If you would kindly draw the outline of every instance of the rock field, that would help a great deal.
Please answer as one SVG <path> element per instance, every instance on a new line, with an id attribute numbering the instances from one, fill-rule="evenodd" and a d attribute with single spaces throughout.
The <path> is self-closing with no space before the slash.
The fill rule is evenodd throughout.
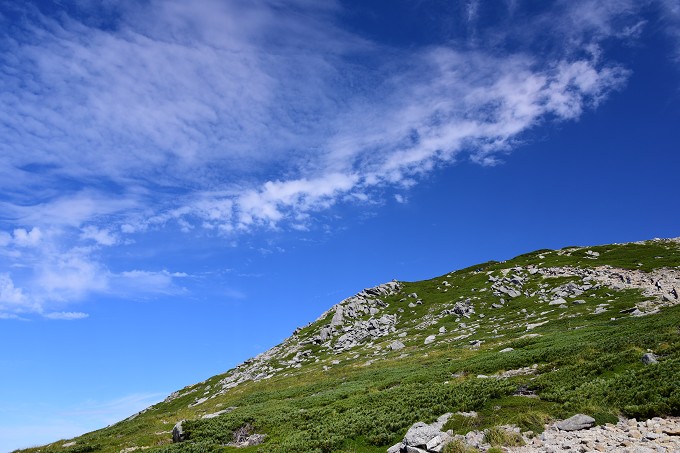
<path id="1" fill-rule="evenodd" d="M 544 433 L 532 439 L 526 439 L 527 445 L 522 447 L 514 448 L 507 448 L 508 452 L 522 453 L 537 452 L 553 453 L 560 452 L 599 452 L 644 453 L 680 452 L 680 418 L 655 418 L 644 421 L 638 421 L 634 419 L 622 420 L 615 425 L 609 424 L 576 431 L 565 431 L 552 424 Z"/>

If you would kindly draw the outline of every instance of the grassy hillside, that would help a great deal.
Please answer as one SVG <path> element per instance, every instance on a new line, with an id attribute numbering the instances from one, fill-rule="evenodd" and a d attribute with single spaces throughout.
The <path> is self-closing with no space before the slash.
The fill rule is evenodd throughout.
<path id="1" fill-rule="evenodd" d="M 288 452 L 382 452 L 400 440 L 415 421 L 431 422 L 445 412 L 477 411 L 478 417 L 453 416 L 445 427 L 459 433 L 508 423 L 539 433 L 546 421 L 579 413 L 592 415 L 600 424 L 623 416 L 642 418 L 680 413 L 680 243 L 676 240 L 656 240 L 642 243 L 536 251 L 505 262 L 489 262 L 421 282 L 395 282 L 343 301 L 272 350 L 224 374 L 185 388 L 140 414 L 102 430 L 28 451 L 57 452 L 117 452 L 143 448 L 149 452 L 181 452 L 237 451 L 228 445 L 240 434 L 266 434 L 263 444 L 239 449 L 245 451 Z M 181 419 L 186 440 L 177 444 L 172 442 L 172 428 Z M 646 366 L 640 359 L 645 352 L 654 352 L 659 362 Z"/>

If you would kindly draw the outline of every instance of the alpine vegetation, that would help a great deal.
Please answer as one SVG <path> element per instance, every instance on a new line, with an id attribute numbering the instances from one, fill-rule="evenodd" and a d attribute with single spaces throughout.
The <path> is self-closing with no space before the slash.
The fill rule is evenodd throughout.
<path id="1" fill-rule="evenodd" d="M 657 239 L 645 242 L 535 251 L 504 262 L 491 261 L 419 282 L 391 281 L 344 299 L 278 345 L 227 372 L 174 392 L 163 401 L 105 429 L 25 451 L 46 452 L 131 452 L 137 450 L 158 453 L 232 451 L 291 452 L 396 452 L 553 451 L 679 451 L 680 443 L 680 385 L 680 239 Z"/>

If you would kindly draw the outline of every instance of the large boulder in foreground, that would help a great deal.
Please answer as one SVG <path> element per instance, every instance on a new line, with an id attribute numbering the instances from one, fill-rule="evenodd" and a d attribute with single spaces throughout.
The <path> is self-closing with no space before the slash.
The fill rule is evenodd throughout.
<path id="1" fill-rule="evenodd" d="M 403 441 L 389 448 L 387 453 L 425 453 L 429 452 L 438 453 L 442 451 L 444 447 L 451 439 L 451 435 L 440 430 L 452 414 L 447 413 L 431 424 L 427 424 L 423 422 L 417 422 L 410 427 L 405 436 Z"/>
<path id="2" fill-rule="evenodd" d="M 174 443 L 181 442 L 185 440 L 186 440 L 186 435 L 183 431 L 183 425 L 184 420 L 177 422 L 172 431 L 172 438 Z"/>

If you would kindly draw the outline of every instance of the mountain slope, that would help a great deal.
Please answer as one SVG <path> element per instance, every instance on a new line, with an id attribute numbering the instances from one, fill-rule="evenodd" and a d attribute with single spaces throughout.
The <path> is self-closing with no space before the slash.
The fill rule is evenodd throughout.
<path id="1" fill-rule="evenodd" d="M 489 262 L 420 282 L 392 282 L 365 290 L 337 304 L 277 346 L 225 373 L 175 392 L 164 401 L 110 427 L 77 438 L 43 447 L 39 451 L 81 452 L 88 451 L 117 452 L 145 448 L 160 452 L 236 450 L 236 444 L 248 451 L 381 451 L 401 440 L 409 426 L 418 421 L 431 422 L 444 413 L 477 411 L 477 417 L 452 416 L 444 427 L 458 433 L 509 423 L 538 433 L 551 418 L 565 418 L 576 413 L 590 414 L 600 423 L 615 420 L 618 415 L 642 418 L 680 413 L 680 240 L 674 239 L 592 247 L 570 247 L 557 251 L 541 250 L 504 262 Z M 647 367 L 640 357 L 652 351 L 659 362 Z M 182 419 L 181 435 L 176 428 L 173 441 L 173 427 Z"/>

